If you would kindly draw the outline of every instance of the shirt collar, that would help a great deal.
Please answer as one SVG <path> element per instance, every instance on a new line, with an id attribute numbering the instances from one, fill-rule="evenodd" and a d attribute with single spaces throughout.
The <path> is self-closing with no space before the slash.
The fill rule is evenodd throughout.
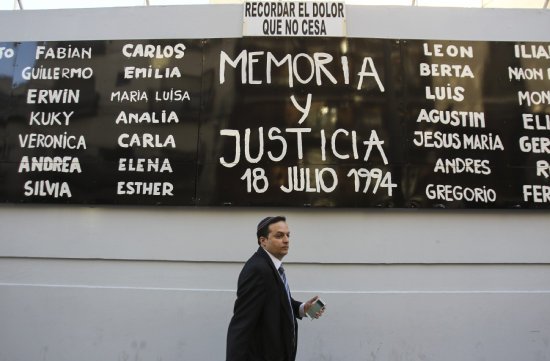
<path id="1" fill-rule="evenodd" d="M 268 254 L 274 265 L 277 270 L 281 267 L 282 263 L 283 262 L 274 256 L 272 254 L 262 247 L 263 250 Z"/>

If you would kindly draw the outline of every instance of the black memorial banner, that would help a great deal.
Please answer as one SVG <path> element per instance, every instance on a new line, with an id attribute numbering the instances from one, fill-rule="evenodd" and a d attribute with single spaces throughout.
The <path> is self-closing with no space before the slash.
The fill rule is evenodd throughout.
<path id="1" fill-rule="evenodd" d="M 139 41 L 43 42 L 17 43 L 12 87 L 7 104 L 11 109 L 6 121 L 5 136 L 5 151 L 2 157 L 2 170 L 3 178 L 2 197 L 8 202 L 33 202 L 194 205 L 197 139 L 201 86 L 202 58 L 202 45 L 200 41 L 150 40 Z"/>
<path id="2" fill-rule="evenodd" d="M 550 44 L 544 43 L 441 41 L 344 38 L 249 38 L 231 39 L 198 39 L 34 42 L 0 43 L 0 201 L 14 203 L 124 204 L 143 205 L 452 208 L 550 208 Z"/>
<path id="3" fill-rule="evenodd" d="M 208 130 L 201 133 L 199 157 L 201 168 L 198 179 L 198 204 L 332 206 L 395 206 L 403 203 L 400 170 L 403 166 L 404 118 L 399 101 L 401 97 L 399 47 L 389 40 L 298 39 L 269 41 L 260 38 L 252 39 L 211 41 L 209 48 L 218 56 L 205 56 L 205 69 L 213 69 L 213 82 L 205 86 L 214 97 L 203 97 L 203 126 Z"/>
<path id="4" fill-rule="evenodd" d="M 406 70 L 405 91 L 407 119 L 407 177 L 415 183 L 407 197 L 417 207 L 483 208 L 548 208 L 549 175 L 548 170 L 549 150 L 550 72 L 549 44 L 534 44 L 490 42 L 408 41 L 403 46 L 403 65 Z"/>

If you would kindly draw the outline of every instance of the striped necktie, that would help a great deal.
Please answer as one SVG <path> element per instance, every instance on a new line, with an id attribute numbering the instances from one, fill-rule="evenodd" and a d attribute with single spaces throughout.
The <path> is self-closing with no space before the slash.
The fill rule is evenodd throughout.
<path id="1" fill-rule="evenodd" d="M 290 290 L 287 282 L 286 277 L 283 266 L 281 265 L 278 270 L 279 272 L 285 287 L 289 304 L 291 312 L 292 321 L 293 325 L 293 340 L 295 344 L 295 319 L 291 301 L 290 294 Z"/>

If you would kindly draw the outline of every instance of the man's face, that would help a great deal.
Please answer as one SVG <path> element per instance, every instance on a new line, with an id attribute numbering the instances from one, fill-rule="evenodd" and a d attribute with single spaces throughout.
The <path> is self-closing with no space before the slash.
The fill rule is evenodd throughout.
<path id="1" fill-rule="evenodd" d="M 280 260 L 288 253 L 289 247 L 289 242 L 290 232 L 287 223 L 283 221 L 281 221 L 270 225 L 268 229 L 268 238 L 262 237 L 260 239 L 261 246 L 269 252 L 274 256 Z"/>

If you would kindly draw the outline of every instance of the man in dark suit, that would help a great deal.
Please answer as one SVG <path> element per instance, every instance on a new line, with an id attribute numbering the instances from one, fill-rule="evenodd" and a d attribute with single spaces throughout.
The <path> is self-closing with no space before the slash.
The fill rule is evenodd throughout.
<path id="1" fill-rule="evenodd" d="M 288 253 L 290 232 L 284 216 L 264 218 L 257 226 L 258 250 L 245 264 L 239 276 L 238 283 L 237 297 L 234 307 L 234 314 L 228 327 L 226 361 L 295 361 L 297 346 L 297 319 L 301 319 L 312 306 L 316 300 L 317 296 L 304 303 L 292 299 L 282 264 L 282 259 Z M 324 308 L 315 316 L 321 316 Z"/>

